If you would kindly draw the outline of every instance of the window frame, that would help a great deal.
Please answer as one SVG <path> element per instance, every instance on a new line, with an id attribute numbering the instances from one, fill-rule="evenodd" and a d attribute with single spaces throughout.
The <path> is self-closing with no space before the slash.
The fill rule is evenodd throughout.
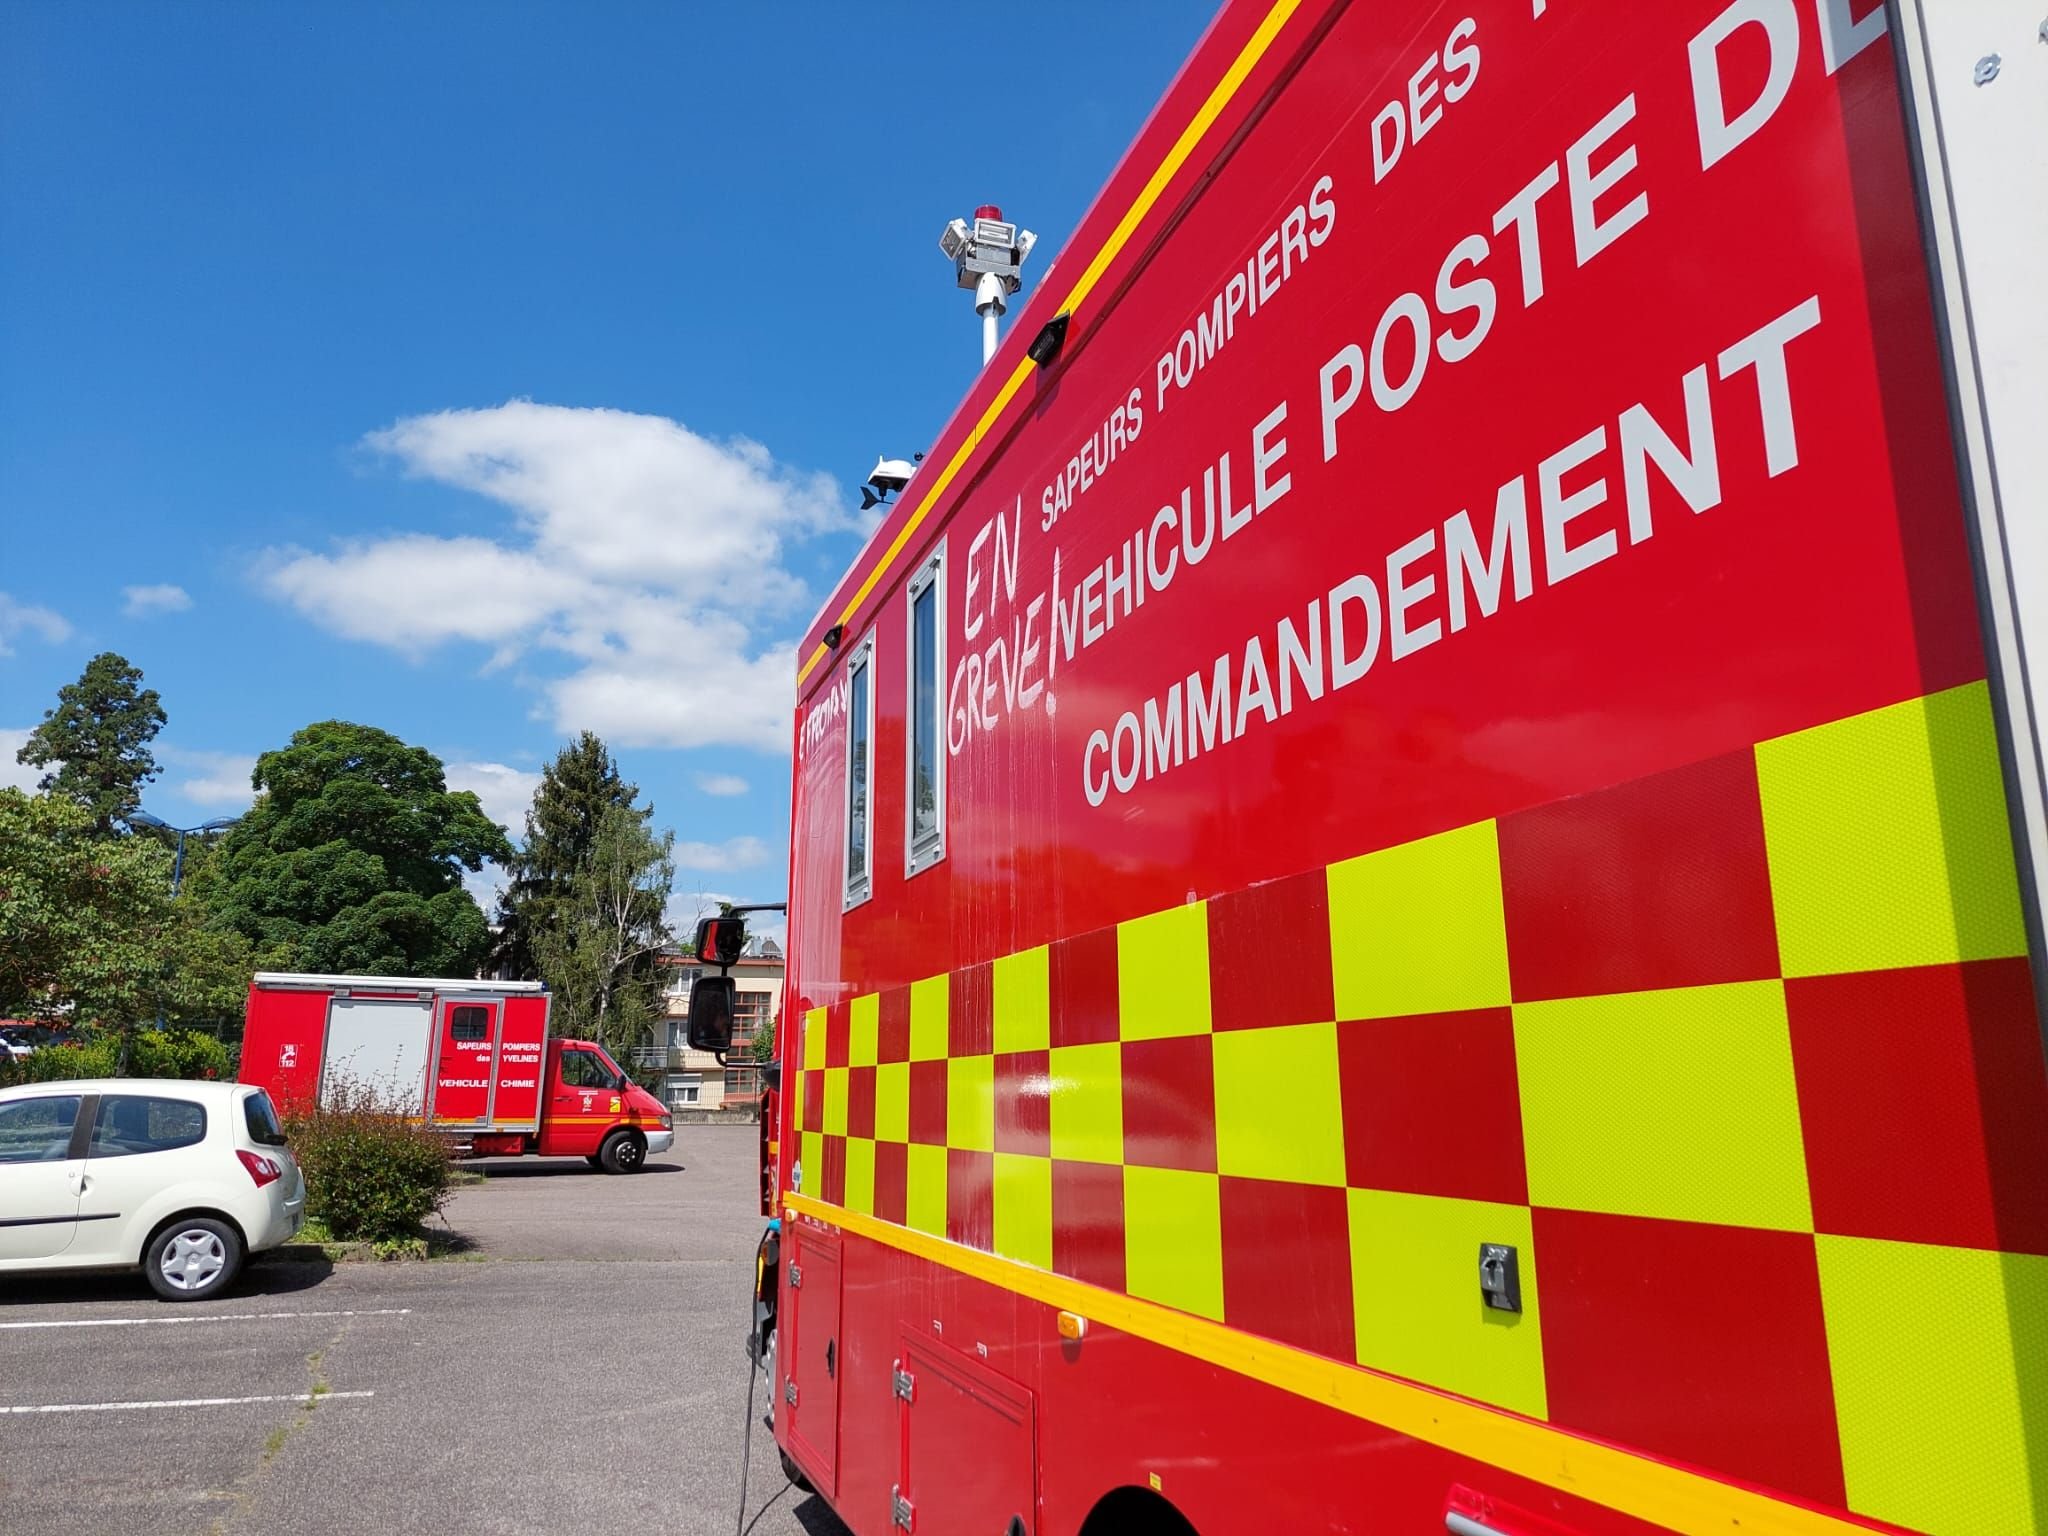
<path id="1" fill-rule="evenodd" d="M 609 1077 L 594 1085 L 571 1081 L 567 1070 L 572 1058 L 581 1058 L 596 1064 L 600 1071 L 604 1069 L 605 1058 L 597 1048 L 586 1044 L 563 1049 L 561 1056 L 561 1064 L 557 1069 L 559 1079 L 564 1086 L 579 1092 L 612 1091 Z"/>
<path id="2" fill-rule="evenodd" d="M 200 1101 L 170 1094 L 127 1091 L 100 1095 L 94 1111 L 92 1128 L 85 1155 L 91 1160 L 109 1160 L 128 1157 L 157 1155 L 198 1146 L 208 1140 L 212 1129 L 212 1119 L 207 1106 Z M 184 1138 L 142 1147 L 119 1146 L 111 1148 L 102 1145 L 100 1138 L 103 1129 L 109 1128 L 107 1115 L 116 1105 L 138 1103 L 143 1105 L 170 1104 L 191 1110 L 198 1116 L 197 1133 Z M 149 1121 L 150 1111 L 145 1110 L 145 1125 Z"/>
<path id="3" fill-rule="evenodd" d="M 85 1155 L 81 1140 L 89 1137 L 96 1118 L 97 1095 L 73 1091 L 58 1093 L 36 1093 L 8 1100 L 4 1108 L 10 1110 L 35 1104 L 71 1103 L 73 1120 L 63 1133 L 64 1151 L 56 1156 L 20 1157 L 0 1157 L 0 1167 L 27 1167 L 39 1164 L 82 1160 Z M 80 1125 L 85 1127 L 83 1139 L 80 1132 Z"/>
<path id="4" fill-rule="evenodd" d="M 259 1089 L 243 1098 L 244 1125 L 251 1140 L 259 1145 L 272 1146 L 288 1146 L 288 1138 L 274 1104 L 265 1090 Z"/>
<path id="5" fill-rule="evenodd" d="M 873 629 L 848 652 L 845 665 L 848 690 L 844 736 L 842 806 L 845 814 L 841 842 L 842 866 L 842 912 L 848 912 L 872 899 L 875 886 L 875 853 L 874 838 L 876 787 L 874 767 L 876 754 L 875 683 L 876 643 Z M 857 882 L 851 865 L 853 822 L 854 693 L 857 686 L 862 688 L 866 722 L 864 780 L 867 788 L 864 818 L 865 868 Z"/>
<path id="6" fill-rule="evenodd" d="M 906 881 L 943 861 L 946 855 L 947 811 L 946 691 L 947 661 L 946 630 L 945 541 L 941 540 L 905 586 L 905 729 L 904 874 Z M 916 616 L 918 599 L 929 589 L 933 595 L 933 699 L 935 828 L 921 844 L 916 829 L 917 651 Z"/>
<path id="7" fill-rule="evenodd" d="M 450 1003 L 448 1007 L 450 1040 L 454 1042 L 471 1043 L 490 1040 L 492 1023 L 490 1005 L 481 1003 Z M 474 1028 L 476 1033 L 465 1033 L 468 1028 Z"/>

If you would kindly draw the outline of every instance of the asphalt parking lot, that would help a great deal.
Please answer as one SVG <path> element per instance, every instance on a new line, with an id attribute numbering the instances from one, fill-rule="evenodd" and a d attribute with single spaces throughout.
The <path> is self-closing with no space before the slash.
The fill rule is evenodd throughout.
<path id="1" fill-rule="evenodd" d="M 749 1129 L 681 1126 L 676 1148 L 634 1178 L 603 1178 L 579 1162 L 486 1162 L 487 1182 L 455 1191 L 446 1220 L 470 1245 L 460 1256 L 422 1263 L 353 1264 L 259 1261 L 223 1299 L 187 1306 L 157 1303 L 138 1276 L 0 1280 L 0 1532 L 182 1533 L 540 1533 L 606 1530 L 723 1533 L 735 1530 L 747 1372 L 742 1350 L 755 1241 L 755 1137 Z M 843 1536 L 824 1505 L 787 1487 L 768 1436 L 754 1435 L 749 1513 L 782 1491 L 753 1529 L 757 1536 Z"/>

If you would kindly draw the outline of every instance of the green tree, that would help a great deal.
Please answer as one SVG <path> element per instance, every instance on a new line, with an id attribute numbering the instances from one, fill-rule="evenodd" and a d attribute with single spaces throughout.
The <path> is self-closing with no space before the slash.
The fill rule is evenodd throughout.
<path id="1" fill-rule="evenodd" d="M 214 913 L 214 922 L 247 938 L 265 968 L 373 975 L 474 975 L 490 946 L 485 916 L 462 883 L 463 873 L 512 857 L 504 832 L 485 815 L 474 792 L 447 790 L 443 765 L 433 754 L 372 727 L 331 720 L 302 728 L 287 747 L 260 756 L 254 775 L 258 796 L 250 811 L 230 830 L 187 888 Z"/>
<path id="2" fill-rule="evenodd" d="M 768 1023 L 762 1026 L 756 1033 L 750 1043 L 749 1054 L 754 1061 L 765 1063 L 775 1060 L 776 1020 L 771 1018 Z"/>
<path id="3" fill-rule="evenodd" d="M 77 681 L 59 690 L 59 699 L 16 754 L 20 764 L 53 769 L 42 777 L 38 787 L 76 802 L 91 813 L 96 834 L 103 837 L 139 806 L 141 787 L 160 771 L 148 747 L 167 719 L 155 690 L 140 687 L 143 673 L 120 655 L 108 651 L 92 658 Z"/>
<path id="4" fill-rule="evenodd" d="M 617 1058 L 651 1041 L 656 1023 L 664 1015 L 658 956 L 671 937 L 664 914 L 673 882 L 672 833 L 653 834 L 645 824 L 649 813 L 613 805 L 600 817 L 590 849 L 571 880 L 569 893 L 548 924 L 533 934 L 541 974 L 553 993 L 552 1024 L 556 1034 L 599 1041 Z"/>
<path id="5" fill-rule="evenodd" d="M 586 731 L 549 761 L 526 817 L 524 842 L 507 867 L 508 880 L 500 901 L 497 936 L 492 957 L 495 969 L 514 979 L 535 979 L 541 974 L 536 935 L 558 923 L 570 903 L 572 883 L 589 858 L 605 813 L 612 809 L 634 811 L 639 788 L 624 780 L 608 748 L 598 736 Z M 636 812 L 644 819 L 652 809 Z"/>
<path id="6" fill-rule="evenodd" d="M 141 1020 L 216 1021 L 240 1011 L 253 967 L 248 944 L 237 935 L 208 927 L 202 908 L 170 896 L 171 855 L 151 840 L 101 838 L 91 811 L 62 796 L 0 789 L 0 1013 L 109 1028 L 124 1039 Z"/>

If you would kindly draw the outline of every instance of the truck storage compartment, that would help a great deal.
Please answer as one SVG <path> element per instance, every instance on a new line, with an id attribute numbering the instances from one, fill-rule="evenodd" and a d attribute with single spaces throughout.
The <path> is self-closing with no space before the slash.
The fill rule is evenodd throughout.
<path id="1" fill-rule="evenodd" d="M 781 1389 L 787 1416 L 786 1444 L 814 1485 L 827 1499 L 835 1495 L 838 1429 L 841 1284 L 841 1239 L 837 1233 L 799 1224 L 791 1226 L 785 1252 L 787 1291 L 786 1315 L 781 1324 L 788 1373 Z"/>
<path id="2" fill-rule="evenodd" d="M 938 1533 L 983 1529 L 1006 1536 L 1031 1536 L 1036 1529 L 1034 1400 L 1026 1389 L 973 1358 L 906 1332 L 895 1384 L 905 1426 L 902 1478 L 896 1490 L 892 1516 L 903 1531 Z"/>

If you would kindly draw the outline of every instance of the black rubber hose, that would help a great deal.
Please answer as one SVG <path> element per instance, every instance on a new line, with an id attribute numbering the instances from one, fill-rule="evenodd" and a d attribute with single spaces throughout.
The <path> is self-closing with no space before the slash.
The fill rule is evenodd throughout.
<path id="1" fill-rule="evenodd" d="M 742 1463 L 738 1517 L 736 1521 L 736 1536 L 747 1536 L 746 1506 L 751 1457 L 751 1432 L 754 1421 L 752 1409 L 756 1380 L 762 1372 L 762 1353 L 757 1335 L 755 1312 L 768 1244 L 774 1235 L 774 1228 L 765 1227 L 756 1252 L 756 1283 L 750 1294 L 748 1326 L 749 1348 L 749 1372 L 742 1449 Z"/>

